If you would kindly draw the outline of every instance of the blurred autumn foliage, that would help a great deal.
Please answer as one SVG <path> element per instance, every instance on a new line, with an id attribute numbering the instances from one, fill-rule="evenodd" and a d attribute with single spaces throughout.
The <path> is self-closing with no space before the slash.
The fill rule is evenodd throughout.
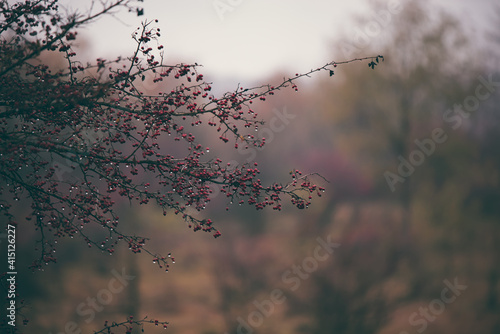
<path id="1" fill-rule="evenodd" d="M 340 333 L 344 334 L 441 333 L 500 333 L 500 113 L 499 33 L 493 29 L 490 47 L 485 48 L 463 29 L 459 19 L 443 13 L 430 15 L 429 10 L 410 2 L 393 20 L 381 37 L 360 52 L 386 55 L 383 69 L 373 71 L 364 66 L 344 68 L 300 87 L 300 94 L 284 91 L 258 106 L 268 123 L 280 113 L 289 115 L 283 130 L 273 131 L 264 148 L 254 151 L 263 175 L 271 179 L 286 175 L 296 166 L 307 172 L 318 172 L 328 180 L 326 193 L 306 211 L 295 211 L 284 205 L 282 212 L 257 211 L 235 205 L 228 215 L 223 209 L 225 202 L 216 197 L 207 211 L 218 220 L 224 235 L 216 240 L 203 234 L 192 233 L 173 215 L 163 216 L 161 209 L 132 209 L 123 203 L 122 224 L 126 230 L 140 224 L 145 236 L 154 236 L 149 247 L 158 251 L 173 250 L 176 262 L 169 273 L 157 270 L 150 258 L 120 250 L 112 257 L 88 252 L 76 244 L 67 243 L 64 254 L 59 254 L 58 265 L 36 275 L 24 274 L 21 286 L 29 307 L 25 315 L 30 320 L 26 333 L 61 332 L 68 321 L 75 321 L 84 334 L 97 330 L 106 319 L 127 316 L 169 319 L 168 333 Z M 90 322 L 77 312 L 78 305 L 107 285 L 112 276 L 110 267 L 120 272 L 123 268 L 134 277 Z M 431 138 L 435 129 L 442 129 L 447 139 L 435 147 L 403 182 L 397 182 L 393 192 L 384 175 L 388 170 L 396 174 L 402 158 L 409 160 L 412 153 L 422 149 L 415 142 Z M 493 83 L 480 91 L 490 93 L 473 112 L 453 113 L 455 105 L 467 103 L 467 97 L 477 95 L 477 86 L 488 80 Z M 328 238 L 341 245 L 323 261 L 314 256 L 318 238 Z M 305 266 L 308 258 L 315 258 L 317 266 L 305 274 L 293 271 L 294 266 Z M 228 159 L 243 164 L 251 155 L 228 152 Z M 276 288 L 282 292 L 282 303 L 267 304 Z M 460 291 L 449 288 L 450 281 L 467 287 Z M 31 242 L 31 236 L 25 236 L 19 245 Z M 334 49 L 334 60 L 343 57 Z M 280 74 L 267 81 L 279 80 Z"/>

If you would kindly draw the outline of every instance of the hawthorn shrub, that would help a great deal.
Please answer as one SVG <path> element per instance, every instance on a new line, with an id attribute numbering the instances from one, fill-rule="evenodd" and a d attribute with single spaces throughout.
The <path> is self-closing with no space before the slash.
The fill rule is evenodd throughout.
<path id="1" fill-rule="evenodd" d="M 137 46 L 129 56 L 112 59 L 98 58 L 89 64 L 78 59 L 75 46 L 79 29 L 100 17 L 121 9 L 143 14 L 144 10 L 133 0 L 117 0 L 102 3 L 85 14 L 70 14 L 59 9 L 58 0 L 29 0 L 14 3 L 0 0 L 0 213 L 8 224 L 32 224 L 39 237 L 31 269 L 56 261 L 54 254 L 59 238 L 78 237 L 90 246 L 113 253 L 118 242 L 125 242 L 134 253 L 145 252 L 151 255 L 161 268 L 168 269 L 170 258 L 150 252 L 145 246 L 146 238 L 121 232 L 116 207 L 121 200 L 142 205 L 153 203 L 162 208 L 165 215 L 171 211 L 183 218 L 190 228 L 211 233 L 215 238 L 221 235 L 210 220 L 196 215 L 210 203 L 214 186 L 230 201 L 249 205 L 259 210 L 269 207 L 275 210 L 282 210 L 282 201 L 286 198 L 299 209 L 306 209 L 314 195 L 320 196 L 324 189 L 313 182 L 310 176 L 296 170 L 288 183 L 262 184 L 257 163 L 245 164 L 230 169 L 225 161 L 207 154 L 208 148 L 197 140 L 191 127 L 202 127 L 232 147 L 262 147 L 266 142 L 254 136 L 256 127 L 264 123 L 252 107 L 253 101 L 263 101 L 283 88 L 298 90 L 294 80 L 321 71 L 327 71 L 332 76 L 335 66 L 361 60 L 370 60 L 369 66 L 373 68 L 380 56 L 332 62 L 303 74 L 296 74 L 274 85 L 269 84 L 248 88 L 239 87 L 218 97 L 211 93 L 212 83 L 205 81 L 198 64 L 169 64 L 165 61 L 160 29 L 154 26 L 157 20 L 144 21 L 132 36 Z M 53 55 L 62 56 L 67 64 L 64 69 L 53 69 L 42 61 Z M 159 92 L 153 95 L 141 91 L 141 82 L 151 80 Z M 96 235 L 89 226 L 103 226 L 106 236 Z M 134 323 L 129 319 L 120 326 Z"/>

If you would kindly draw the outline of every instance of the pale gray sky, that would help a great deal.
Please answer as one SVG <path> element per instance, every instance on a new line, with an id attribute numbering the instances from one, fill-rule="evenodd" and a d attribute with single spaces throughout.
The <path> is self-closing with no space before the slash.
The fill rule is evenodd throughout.
<path id="1" fill-rule="evenodd" d="M 130 35 L 143 19 L 160 19 L 158 24 L 162 32 L 162 43 L 165 47 L 167 58 L 174 62 L 197 62 L 204 65 L 203 72 L 209 75 L 233 79 L 238 82 L 264 78 L 278 70 L 301 72 L 328 62 L 334 40 L 342 34 L 349 34 L 355 28 L 350 20 L 354 14 L 366 14 L 373 17 L 377 13 L 370 13 L 367 0 L 338 1 L 260 0 L 145 0 L 143 4 L 145 9 L 145 15 L 140 17 L 123 12 L 117 13 L 116 18 L 108 17 L 101 20 L 89 27 L 84 35 L 91 40 L 91 54 L 96 57 L 101 56 L 111 57 L 130 54 L 134 47 Z M 441 0 L 426 2 L 431 6 L 448 8 L 461 17 L 473 29 L 488 21 L 486 17 L 493 7 L 495 0 Z M 78 7 L 87 1 L 78 1 Z M 73 4 L 76 0 L 65 0 Z M 393 0 L 403 4 L 404 0 Z"/>

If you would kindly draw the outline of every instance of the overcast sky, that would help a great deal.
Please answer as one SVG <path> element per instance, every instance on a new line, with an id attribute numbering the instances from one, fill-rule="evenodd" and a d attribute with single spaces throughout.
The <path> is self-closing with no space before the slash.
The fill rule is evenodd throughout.
<path id="1" fill-rule="evenodd" d="M 107 17 L 90 26 L 83 35 L 91 40 L 91 55 L 111 57 L 130 54 L 135 45 L 129 36 L 143 19 L 160 19 L 158 24 L 162 32 L 162 43 L 165 47 L 167 58 L 173 62 L 197 62 L 204 65 L 203 73 L 220 76 L 238 81 L 256 80 L 267 76 L 278 70 L 301 72 L 328 62 L 335 39 L 342 35 L 350 35 L 355 27 L 351 19 L 356 14 L 375 15 L 364 0 L 341 1 L 255 0 L 145 0 L 143 4 L 145 9 L 145 15 L 140 17 L 122 12 L 118 13 L 115 18 Z M 441 0 L 426 2 L 431 6 L 437 6 L 451 10 L 474 30 L 489 21 L 495 0 Z M 65 0 L 79 6 L 87 1 Z"/>

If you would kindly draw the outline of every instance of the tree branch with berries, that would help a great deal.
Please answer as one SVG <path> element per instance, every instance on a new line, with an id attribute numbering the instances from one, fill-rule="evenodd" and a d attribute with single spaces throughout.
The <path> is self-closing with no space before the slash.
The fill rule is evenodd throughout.
<path id="1" fill-rule="evenodd" d="M 23 1 L 11 5 L 5 0 L 0 1 L 0 212 L 10 225 L 31 222 L 38 233 L 37 255 L 32 264 L 32 269 L 40 269 L 42 265 L 57 261 L 54 254 L 59 238 L 78 237 L 91 247 L 103 249 L 112 254 L 117 244 L 124 241 L 134 253 L 147 252 L 161 268 L 168 270 L 170 258 L 154 253 L 146 247 L 146 238 L 121 232 L 116 208 L 118 203 L 125 201 L 139 205 L 153 204 L 162 208 L 164 215 L 171 211 L 182 217 L 194 231 L 203 230 L 218 238 L 221 234 L 212 221 L 200 215 L 213 198 L 213 185 L 231 202 L 250 205 L 259 210 L 269 207 L 280 211 L 286 198 L 298 209 L 306 209 L 314 196 L 320 196 L 325 189 L 313 182 L 314 174 L 304 174 L 298 170 L 293 171 L 289 183 L 263 184 L 257 163 L 245 164 L 232 169 L 222 160 L 207 154 L 208 148 L 197 139 L 192 128 L 201 127 L 224 143 L 231 143 L 236 147 L 263 147 L 266 139 L 259 139 L 251 133 L 264 122 L 252 107 L 253 101 L 263 101 L 283 89 L 298 90 L 296 80 L 324 70 L 332 75 L 335 67 L 358 61 L 370 61 L 369 66 L 373 68 L 383 56 L 360 58 L 330 63 L 302 74 L 298 73 L 274 85 L 268 84 L 247 88 L 239 87 L 218 97 L 211 94 L 212 84 L 205 80 L 198 64 L 168 64 L 165 58 L 160 29 L 155 26 L 156 20 L 143 22 L 131 36 L 137 45 L 130 56 L 110 60 L 99 58 L 94 63 L 84 63 L 78 59 L 74 44 L 80 27 L 122 8 L 142 14 L 143 10 L 133 1 L 121 0 L 100 3 L 100 9 L 92 9 L 86 15 L 62 13 L 56 0 Z M 66 69 L 54 70 L 40 60 L 42 55 L 61 54 L 66 61 Z M 30 206 L 30 211 L 22 216 L 15 209 L 20 201 Z M 144 81 L 150 81 L 157 90 L 155 94 L 142 91 Z M 97 236 L 89 226 L 102 226 L 106 234 Z"/>

